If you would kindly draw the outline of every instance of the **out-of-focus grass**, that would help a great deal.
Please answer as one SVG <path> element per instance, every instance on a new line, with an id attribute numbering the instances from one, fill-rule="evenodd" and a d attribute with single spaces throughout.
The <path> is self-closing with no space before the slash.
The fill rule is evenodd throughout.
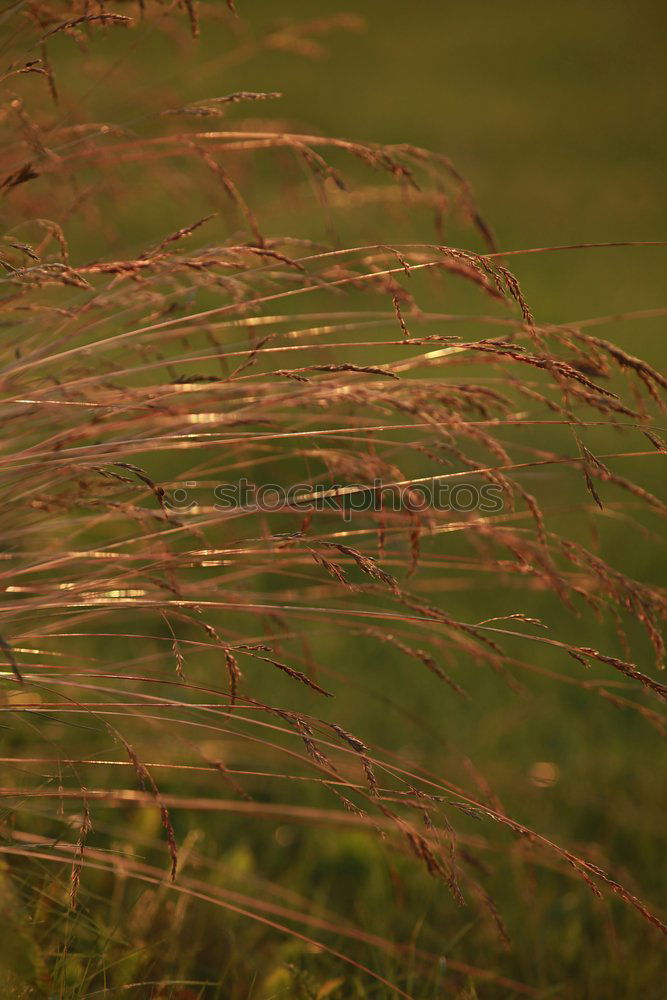
<path id="1" fill-rule="evenodd" d="M 266 52 L 237 68 L 217 58 L 226 41 L 221 28 L 203 32 L 199 76 L 175 78 L 165 61 L 162 84 L 183 101 L 239 89 L 283 90 L 282 115 L 316 131 L 382 141 L 413 142 L 449 154 L 472 183 L 503 248 L 613 240 L 661 239 L 667 218 L 663 179 L 667 134 L 660 126 L 664 7 L 656 3 L 595 3 L 453 5 L 434 1 L 411 7 L 399 2 L 366 3 L 367 30 L 328 39 L 326 60 L 317 62 Z M 523 696 L 471 666 L 471 704 L 454 702 L 425 674 L 404 690 L 405 665 L 395 653 L 339 635 L 330 639 L 329 660 L 344 660 L 360 682 L 385 692 L 392 705 L 350 694 L 345 716 L 369 741 L 410 755 L 455 780 L 460 754 L 468 756 L 491 781 L 512 816 L 540 816 L 540 829 L 556 840 L 600 848 L 620 872 L 629 867 L 642 891 L 659 901 L 664 871 L 657 774 L 666 756 L 657 736 L 642 720 L 574 690 L 535 677 Z M 254 878 L 283 880 L 292 890 L 356 918 L 368 930 L 448 958 L 499 971 L 538 988 L 537 995 L 591 998 L 662 996 L 661 960 L 634 913 L 613 906 L 614 926 L 580 884 L 528 869 L 517 848 L 510 872 L 504 854 L 492 886 L 515 943 L 507 956 L 471 934 L 472 918 L 453 904 L 442 888 L 356 833 L 246 822 L 217 813 L 182 813 L 175 820 L 181 839 L 194 829 L 217 860 L 209 874 L 212 883 L 251 891 Z M 9 934 L 0 936 L 9 992 L 47 960 L 64 996 L 116 995 L 131 982 L 172 981 L 156 997 L 375 997 L 383 995 L 330 958 L 292 940 L 281 946 L 269 932 L 195 901 L 178 904 L 167 890 L 137 889 L 118 877 L 109 907 L 89 905 L 77 919 L 67 955 L 40 957 L 56 938 L 48 910 L 24 911 L 19 900 L 4 902 Z M 664 305 L 664 249 L 580 251 L 518 260 L 516 267 L 539 321 L 564 321 Z M 119 204 L 115 223 L 118 243 L 139 246 L 185 222 L 174 203 L 165 209 L 157 191 L 140 216 L 125 217 Z M 424 973 L 388 961 L 381 971 L 419 999 L 453 994 L 453 982 L 445 960 Z M 616 326 L 620 342 L 659 366 L 667 359 L 662 320 Z M 264 1 L 251 15 L 255 26 L 281 15 L 313 17 L 330 13 L 330 3 Z M 643 578 L 664 583 L 664 549 L 658 544 L 628 554 L 628 568 Z M 472 607 L 469 592 L 439 595 L 453 615 L 474 621 L 485 616 L 485 589 L 481 585 Z M 297 222 L 305 236 L 321 233 L 321 217 L 286 208 L 271 222 L 277 231 Z M 123 118 L 122 91 L 95 83 L 100 117 Z M 463 996 L 511 997 L 511 988 L 473 979 Z M 549 788 L 536 785 L 530 769 L 544 760 L 554 765 L 558 779 Z M 159 817 L 136 811 L 136 828 L 148 838 L 159 836 Z M 165 52 L 147 47 L 146 79 L 153 80 Z M 621 527 L 609 534 L 617 546 L 633 544 Z M 86 872 L 86 891 L 96 892 L 96 875 Z M 412 232 L 423 236 L 424 218 L 416 218 Z M 197 795 L 196 778 L 187 778 L 187 794 Z M 550 666 L 548 656 L 536 652 L 535 665 Z M 409 726 L 394 704 L 420 724 Z M 253 198 L 261 210 L 262 181 Z M 138 88 L 146 82 L 133 62 Z M 68 751 L 76 755 L 76 730 Z M 475 823 L 462 821 L 474 837 Z"/>

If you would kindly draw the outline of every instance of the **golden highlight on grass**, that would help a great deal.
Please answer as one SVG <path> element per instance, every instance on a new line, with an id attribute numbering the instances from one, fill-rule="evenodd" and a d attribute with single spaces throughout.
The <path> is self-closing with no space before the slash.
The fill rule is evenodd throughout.
<path id="1" fill-rule="evenodd" d="M 65 943 L 73 921 L 130 880 L 229 910 L 308 944 L 407 998 L 399 973 L 407 948 L 274 882 L 239 894 L 206 879 L 208 861 L 189 841 L 187 817 L 214 811 L 267 821 L 359 829 L 398 856 L 411 856 L 509 949 L 514 945 L 488 885 L 489 858 L 517 858 L 632 907 L 652 931 L 667 932 L 650 892 L 574 846 L 558 843 L 507 812 L 474 768 L 466 786 L 348 730 L 344 695 L 373 699 L 370 681 L 337 654 L 342 640 L 373 643 L 380 663 L 388 648 L 403 659 L 403 690 L 377 691 L 400 714 L 420 670 L 443 680 L 443 706 L 474 699 L 478 670 L 495 671 L 514 690 L 538 674 L 598 696 L 664 732 L 665 685 L 653 673 L 664 666 L 665 593 L 611 565 L 602 549 L 561 533 L 559 494 L 586 519 L 639 520 L 657 532 L 666 505 L 641 481 L 666 448 L 653 419 L 664 410 L 665 376 L 578 321 L 556 326 L 536 317 L 507 259 L 527 251 L 499 251 L 465 181 L 446 158 L 408 145 L 383 146 L 306 134 L 246 118 L 279 92 L 239 91 L 169 108 L 146 98 L 145 118 L 129 122 L 87 122 L 87 97 L 59 79 L 76 46 L 106 72 L 119 50 L 105 47 L 116 27 L 196 36 L 226 5 L 142 3 L 111 8 L 73 1 L 14 5 L 5 12 L 1 116 L 2 278 L 0 645 L 4 661 L 2 717 L 7 749 L 2 762 L 4 880 L 46 901 Z M 421 243 L 378 241 L 346 247 L 272 229 L 283 200 L 300 201 L 314 190 L 325 217 L 401 200 L 430 209 L 436 230 Z M 377 481 L 410 489 L 426 482 L 493 484 L 504 498 L 500 513 L 374 509 L 345 516 L 346 504 Z M 315 512 L 215 506 L 214 486 L 246 476 L 258 482 L 311 483 L 332 504 Z M 140 213 L 149 188 L 182 193 L 184 177 L 196 194 L 178 204 L 178 229 L 153 230 L 148 246 L 134 247 L 114 230 L 114 204 Z M 356 25 L 333 22 L 283 27 L 260 43 L 294 52 L 318 46 L 330 30 Z M 474 315 L 419 307 L 459 282 L 480 299 Z M 524 995 L 533 988 L 488 969 L 450 962 L 451 974 Z M 485 586 L 479 622 L 448 611 L 449 600 Z M 254 203 L 255 173 L 269 169 L 276 177 L 275 203 Z M 573 628 L 552 636 L 544 609 L 562 605 Z M 448 246 L 442 224 L 450 218 L 469 232 L 469 246 Z M 201 131 L 187 118 L 234 116 L 232 128 Z M 158 810 L 164 865 L 156 864 L 155 830 L 137 817 Z M 396 959 L 370 968 L 348 942 Z M 426 975 L 436 956 L 413 948 L 410 958 Z M 171 500 L 177 489 L 188 490 L 194 505 L 181 510 Z M 53 995 L 70 995 L 45 967 Z M 421 737 L 413 718 L 411 745 Z"/>

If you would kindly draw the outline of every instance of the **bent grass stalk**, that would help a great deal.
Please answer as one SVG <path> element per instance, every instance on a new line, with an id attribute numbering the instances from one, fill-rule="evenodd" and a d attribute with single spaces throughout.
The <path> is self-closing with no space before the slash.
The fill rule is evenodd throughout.
<path id="1" fill-rule="evenodd" d="M 347 937 L 401 957 L 403 947 L 300 899 L 295 907 L 206 887 L 188 874 L 171 814 L 182 809 L 360 828 L 423 865 L 461 905 L 479 909 L 509 947 L 509 938 L 476 855 L 505 850 L 494 828 L 509 829 L 537 865 L 583 881 L 595 895 L 614 894 L 664 934 L 662 919 L 605 866 L 513 819 L 474 782 L 467 788 L 349 730 L 334 696 L 382 697 L 414 728 L 400 692 L 375 693 L 330 653 L 341 623 L 352 638 L 390 647 L 404 659 L 406 692 L 418 669 L 437 675 L 454 697 L 474 697 L 475 669 L 490 668 L 515 688 L 520 671 L 588 691 L 665 731 L 659 708 L 667 689 L 638 658 L 638 624 L 662 668 L 665 591 L 630 578 L 580 541 L 557 532 L 551 489 L 567 476 L 568 502 L 586 517 L 649 525 L 642 509 L 664 516 L 665 504 L 635 478 L 666 450 L 652 418 L 663 409 L 667 381 L 659 371 L 588 329 L 610 318 L 557 325 L 535 319 L 515 275 L 502 262 L 512 256 L 641 244 L 619 243 L 498 251 L 465 181 L 447 159 L 408 145 L 379 146 L 252 125 L 213 131 L 170 131 L 173 118 L 230 115 L 278 94 L 242 91 L 146 112 L 156 136 L 130 132 L 124 123 L 86 124 L 87 107 L 58 85 L 59 69 L 80 42 L 94 50 L 121 23 L 135 30 L 137 18 L 66 3 L 30 5 L 24 20 L 9 18 L 12 69 L 3 77 L 2 239 L 2 525 L 0 625 L 6 719 L 18 750 L 2 759 L 8 775 L 23 767 L 21 785 L 4 779 L 0 794 L 12 807 L 2 854 L 28 872 L 38 860 L 71 871 L 63 908 L 80 906 L 88 869 L 137 879 L 229 909 L 317 947 L 408 997 L 402 986 L 327 943 L 327 935 Z M 436 241 L 329 246 L 264 228 L 277 204 L 250 207 L 255 165 L 264 154 L 274 156 L 281 181 L 300 198 L 304 170 L 329 212 L 404 199 L 435 209 Z M 117 259 L 88 255 L 110 197 L 140 206 L 149 184 L 175 191 L 184 172 L 213 213 L 190 217 Z M 376 476 L 393 488 L 456 479 L 498 486 L 506 509 L 493 513 L 373 509 L 345 519 L 342 501 L 368 489 Z M 242 505 L 222 512 L 206 497 L 185 511 L 166 503 L 174 490 L 195 482 L 201 491 L 239 471 L 265 474 L 320 484 L 311 495 L 339 502 L 316 513 Z M 129 804 L 159 811 L 168 856 L 166 873 L 126 852 L 111 858 L 95 812 L 98 803 L 121 810 Z M 449 612 L 441 594 L 471 594 L 489 574 L 502 579 L 515 605 L 508 613 L 487 589 L 485 612 L 467 620 Z M 591 642 L 544 635 L 544 623 L 530 614 L 535 594 L 550 595 Z M 490 312 L 446 313 L 418 306 L 458 281 L 483 298 Z M 301 49 L 330 29 L 324 21 L 269 37 L 265 44 Z M 444 211 L 469 224 L 472 249 L 447 245 L 438 237 Z M 139 5 L 154 30 L 180 30 L 182 15 L 149 3 Z M 526 994 L 531 987 L 455 961 L 451 969 Z M 217 791 L 209 795 L 176 793 L 183 770 Z M 304 805 L 298 798 L 303 787 L 316 786 L 331 807 Z M 185 3 L 193 35 L 211 8 Z M 137 189 L 123 187 L 121 167 L 141 165 Z M 456 829 L 456 814 L 477 820 L 481 834 Z M 212 756 L 207 744 L 216 738 L 235 763 Z M 358 173 L 379 172 L 386 180 L 365 187 Z M 132 844 L 133 832 L 121 821 L 110 828 Z M 528 492 L 528 469 L 550 476 L 540 481 Z M 277 801 L 254 802 L 268 782 Z M 556 658 L 533 663 L 536 644 Z M 96 69 L 103 74 L 111 57 L 102 48 Z M 440 333 L 445 324 L 463 326 L 462 336 Z M 599 650 L 596 618 L 608 624 Z M 67 808 L 81 802 L 78 827 Z M 45 817 L 57 840 L 41 833 Z M 323 932 L 317 942 L 299 926 Z"/>

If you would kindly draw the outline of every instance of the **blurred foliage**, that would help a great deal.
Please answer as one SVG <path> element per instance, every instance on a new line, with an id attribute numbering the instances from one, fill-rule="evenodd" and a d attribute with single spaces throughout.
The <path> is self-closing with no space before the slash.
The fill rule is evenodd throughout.
<path id="1" fill-rule="evenodd" d="M 280 107 L 254 108 L 253 118 L 279 114 L 293 128 L 361 140 L 416 143 L 450 156 L 471 184 L 502 249 L 586 242 L 660 239 L 665 233 L 667 132 L 661 125 L 664 84 L 664 4 L 564 1 L 557 5 L 425 2 L 411 6 L 391 0 L 365 2 L 332 32 L 304 31 L 302 47 L 279 44 L 285 21 L 311 21 L 333 14 L 326 0 L 237 0 L 241 21 L 203 16 L 201 38 L 157 36 L 148 25 L 136 33 L 112 32 L 92 44 L 85 74 L 68 38 L 54 40 L 52 50 L 64 96 L 81 90 L 96 119 L 151 134 L 150 113 L 238 90 L 282 91 Z M 379 957 L 361 941 L 326 939 L 418 998 L 572 997 L 601 1000 L 622 996 L 661 1000 L 666 969 L 659 945 L 632 911 L 597 898 L 559 872 L 532 868 L 511 838 L 493 866 L 492 890 L 514 942 L 507 953 L 477 915 L 458 908 L 440 884 L 359 832 L 185 809 L 173 815 L 176 833 L 201 882 L 259 896 L 271 882 L 332 910 L 367 931 L 406 946 L 402 959 Z M 467 757 L 488 779 L 509 814 L 532 823 L 548 836 L 609 861 L 630 887 L 659 905 L 664 888 L 664 745 L 644 719 L 539 675 L 518 693 L 471 664 L 471 703 L 453 700 L 426 674 L 405 688 L 405 663 L 398 652 L 339 632 L 326 641 L 328 660 L 343 663 L 381 697 L 366 699 L 350 687 L 344 718 L 367 740 L 463 782 Z M 84 870 L 79 911 L 63 908 L 71 874 L 44 861 L 41 885 L 20 869 L 1 873 L 5 933 L 0 936 L 0 991 L 15 997 L 132 996 L 190 998 L 341 1000 L 384 997 L 383 988 L 309 944 L 160 885 L 135 883 L 122 872 Z M 517 259 L 515 268 L 539 322 L 564 322 L 664 306 L 665 251 L 661 247 L 564 252 Z M 117 198 L 96 234 L 72 224 L 68 234 L 76 258 L 133 254 L 210 210 L 207 187 L 196 190 L 186 168 L 166 193 L 143 164 L 118 164 L 117 185 L 143 186 L 142 208 Z M 307 190 L 298 205 L 274 200 L 277 178 L 269 162 L 260 165 L 246 194 L 267 229 L 317 240 L 331 237 L 327 216 Z M 335 235 L 343 244 L 395 226 L 395 240 L 431 239 L 432 219 L 425 208 L 388 217 L 385 206 L 335 212 Z M 665 584 L 664 541 L 639 545 L 622 522 L 601 528 L 606 545 L 621 554 L 626 571 L 658 584 Z M 667 361 L 663 317 L 617 324 L 615 341 L 659 367 Z M 142 850 L 141 859 L 163 865 L 159 812 L 129 808 L 123 817 L 133 835 L 117 848 Z M 491 579 L 477 589 L 438 593 L 451 615 L 474 621 L 485 617 Z M 588 539 L 590 524 L 570 524 L 569 496 L 582 500 L 583 486 L 574 474 L 553 489 L 566 528 Z M 96 804 L 93 829 L 114 839 L 121 824 L 111 809 Z M 204 796 L 207 787 L 193 774 L 171 791 Z M 577 626 L 551 610 L 549 619 L 556 635 Z M 467 291 L 451 290 L 446 309 L 470 305 Z M 95 77 L 96 46 L 103 46 L 110 70 Z M 651 467 L 644 484 L 658 493 L 665 474 Z M 535 646 L 533 665 L 552 668 L 554 657 Z M 419 304 L 431 308 L 441 292 L 424 285 Z M 548 600 L 534 593 L 529 613 L 542 614 Z M 474 840 L 477 820 L 463 817 L 462 828 Z M 78 734 L 72 729 L 68 752 L 76 757 Z M 453 220 L 447 238 L 465 241 Z M 274 45 L 259 44 L 267 31 Z"/>

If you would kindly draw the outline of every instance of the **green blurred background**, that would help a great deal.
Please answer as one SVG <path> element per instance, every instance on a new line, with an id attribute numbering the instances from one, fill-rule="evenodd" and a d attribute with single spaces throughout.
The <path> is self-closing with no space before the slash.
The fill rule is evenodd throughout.
<path id="1" fill-rule="evenodd" d="M 284 95 L 277 113 L 317 132 L 362 140 L 413 143 L 448 155 L 471 183 L 503 249 L 595 241 L 659 239 L 665 235 L 666 209 L 664 170 L 667 141 L 664 107 L 665 79 L 664 40 L 667 12 L 663 4 L 602 2 L 545 4 L 518 1 L 506 7 L 487 0 L 471 5 L 426 0 L 413 7 L 393 1 L 342 5 L 313 0 L 240 4 L 241 12 L 257 35 L 284 19 L 309 21 L 349 10 L 366 21 L 363 30 L 334 32 L 319 39 L 326 53 L 321 60 L 264 50 L 241 64 L 225 65 L 224 46 L 231 41 L 226 28 L 205 29 L 199 44 L 200 74 L 157 74 L 172 81 L 177 99 L 198 99 L 235 89 L 280 90 Z M 603 313 L 663 305 L 664 252 L 648 250 L 555 256 L 520 265 L 531 301 L 542 319 L 562 321 Z M 110 86 L 108 99 L 117 119 L 119 94 Z"/>
<path id="2" fill-rule="evenodd" d="M 132 36 L 110 40 L 122 58 L 117 73 L 130 72 L 145 102 L 165 107 L 165 90 L 178 104 L 239 90 L 282 90 L 279 115 L 305 130 L 363 140 L 413 143 L 449 155 L 470 183 L 502 249 L 602 241 L 667 239 L 665 92 L 667 7 L 656 2 L 462 3 L 377 1 L 356 4 L 365 28 L 325 35 L 320 58 L 262 49 L 240 62 L 225 56 L 234 35 L 227 22 L 204 24 L 194 74 L 189 44 L 148 36 L 141 64 L 127 57 Z M 601 850 L 638 890 L 658 906 L 664 886 L 664 783 L 656 778 L 667 759 L 658 735 L 639 718 L 567 687 L 536 679 L 524 695 L 515 695 L 498 679 L 476 671 L 471 704 L 457 702 L 427 677 L 404 691 L 406 662 L 387 648 L 379 659 L 370 645 L 340 636 L 328 646 L 331 662 L 356 660 L 370 687 L 383 690 L 413 718 L 402 726 L 381 701 L 351 698 L 343 713 L 350 729 L 449 775 L 460 773 L 460 756 L 470 757 L 489 779 L 510 812 L 556 840 Z M 404 940 L 412 937 L 427 949 L 498 969 L 539 986 L 541 996 L 662 998 L 662 959 L 634 913 L 615 907 L 616 937 L 583 886 L 542 874 L 538 889 L 520 869 L 521 860 L 502 861 L 492 884 L 517 947 L 508 957 L 475 937 L 475 918 L 458 911 L 439 886 L 406 869 L 401 877 L 415 880 L 397 894 L 376 846 L 355 835 L 285 829 L 267 845 L 265 830 L 225 820 L 224 841 L 237 846 L 218 851 L 226 866 L 274 877 L 354 914 L 368 929 Z M 665 305 L 665 248 L 637 248 L 545 254 L 512 262 L 539 322 L 568 321 Z M 189 190 L 187 205 L 148 198 L 140 215 L 114 208 L 118 245 L 140 247 L 197 216 L 197 193 Z M 336 13 L 326 0 L 238 0 L 239 11 L 257 37 L 282 18 L 310 20 Z M 664 546 L 658 542 L 635 549 L 625 527 L 608 533 L 609 555 L 643 578 L 664 583 Z M 667 359 L 662 318 L 614 325 L 613 339 L 660 367 Z M 213 932 L 234 935 L 234 948 L 271 950 L 252 930 L 219 928 L 218 918 L 200 916 L 197 933 L 203 946 L 192 961 L 203 975 L 216 966 Z M 131 90 L 108 81 L 90 83 L 101 119 L 133 121 Z M 307 206 L 273 208 L 270 231 L 323 236 L 320 217 Z M 466 621 L 484 616 L 487 600 L 482 593 L 435 594 Z M 299 995 L 267 960 L 249 997 Z M 413 236 L 432 240 L 424 216 L 404 222 L 384 221 L 383 241 Z M 560 779 L 545 789 L 531 781 L 531 768 L 544 761 L 555 764 Z M 448 995 L 434 974 L 428 985 L 402 981 L 420 997 Z M 311 970 L 319 983 L 327 978 L 326 961 L 299 953 L 295 960 Z M 263 184 L 270 189 L 272 176 L 257 179 L 252 201 L 261 216 Z M 656 467 L 646 484 L 659 493 L 663 474 Z M 213 850 L 219 831 L 212 819 L 204 832 Z M 554 667 L 556 660 L 536 650 L 534 663 Z M 477 984 L 479 997 L 510 994 Z M 372 210 L 358 225 L 374 228 Z M 341 221 L 343 237 L 358 223 Z"/>

